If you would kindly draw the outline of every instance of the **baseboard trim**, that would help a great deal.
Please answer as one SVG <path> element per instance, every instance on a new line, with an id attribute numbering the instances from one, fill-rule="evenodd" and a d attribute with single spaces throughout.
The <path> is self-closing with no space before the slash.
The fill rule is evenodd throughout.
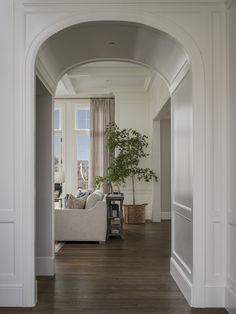
<path id="1" fill-rule="evenodd" d="M 235 314 L 236 312 L 236 295 L 231 289 L 227 287 L 226 289 L 225 298 L 225 304 L 227 311 L 231 314 Z"/>
<path id="2" fill-rule="evenodd" d="M 171 220 L 171 212 L 161 212 L 161 219 L 164 220 Z"/>
<path id="3" fill-rule="evenodd" d="M 192 288 L 192 284 L 185 274 L 181 268 L 176 262 L 173 258 L 171 258 L 170 265 L 170 272 L 173 278 L 181 291 L 189 304 L 190 306 L 191 304 L 191 298 Z"/>
<path id="4" fill-rule="evenodd" d="M 147 209 L 146 208 L 145 215 L 145 219 L 147 220 L 151 220 L 152 218 L 152 211 Z"/>
<path id="5" fill-rule="evenodd" d="M 54 257 L 36 257 L 36 275 L 39 276 L 54 276 L 55 272 L 54 261 Z"/>
<path id="6" fill-rule="evenodd" d="M 1 285 L 0 288 L 0 307 L 22 307 L 23 305 L 23 289 L 21 285 Z"/>
<path id="7" fill-rule="evenodd" d="M 205 306 L 208 307 L 225 307 L 225 287 L 223 286 L 206 286 L 205 289 Z"/>

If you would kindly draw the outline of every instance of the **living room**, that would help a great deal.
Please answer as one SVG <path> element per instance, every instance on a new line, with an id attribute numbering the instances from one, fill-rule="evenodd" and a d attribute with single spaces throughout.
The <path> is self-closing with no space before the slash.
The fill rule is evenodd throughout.
<path id="1" fill-rule="evenodd" d="M 58 209 L 70 208 L 65 199 L 69 195 L 77 196 L 79 190 L 85 191 L 94 189 L 94 177 L 105 174 L 103 168 L 103 159 L 100 163 L 100 168 L 93 165 L 99 163 L 97 157 L 101 152 L 96 152 L 92 162 L 91 151 L 91 132 L 90 128 L 91 118 L 90 108 L 92 100 L 107 102 L 111 101 L 113 109 L 113 120 L 120 129 L 130 128 L 147 136 L 148 145 L 144 152 L 149 156 L 141 159 L 141 167 L 153 169 L 159 180 L 135 180 L 135 188 L 136 204 L 145 204 L 145 219 L 159 222 L 163 219 L 170 219 L 171 197 L 170 166 L 171 161 L 170 142 L 170 107 L 163 106 L 168 100 L 170 96 L 167 86 L 156 72 L 146 67 L 132 63 L 108 61 L 104 62 L 94 62 L 73 68 L 60 79 L 54 98 L 53 121 L 54 128 L 53 135 L 53 172 L 54 179 L 53 200 L 53 208 Z M 63 229 L 70 229 L 70 223 L 68 226 L 67 216 L 59 219 L 56 215 L 55 223 L 52 217 L 56 234 L 55 241 L 83 241 L 88 238 L 73 237 L 64 238 Z M 131 177 L 119 187 L 124 196 L 124 204 L 131 204 L 133 200 Z M 37 118 L 44 120 L 38 122 L 38 144 L 42 145 L 42 135 L 41 122 L 44 124 L 44 133 L 46 128 L 45 117 L 40 118 L 40 111 L 43 107 L 41 103 L 38 107 Z M 47 208 L 51 201 L 49 196 L 47 207 L 39 197 L 38 210 L 42 218 L 42 207 L 46 208 L 44 219 L 38 219 L 38 224 L 45 224 Z M 38 255 L 38 275 L 53 272 L 53 266 L 48 267 L 49 271 L 45 271 L 45 258 L 43 258 L 43 268 L 41 264 L 42 257 Z M 38 185 L 41 191 L 43 186 L 49 188 L 45 181 L 45 172 L 43 178 L 39 178 L 43 169 L 39 167 L 38 175 L 39 179 Z M 107 121 L 103 127 L 102 141 L 105 141 L 105 131 Z M 155 110 L 159 107 L 164 107 L 158 116 Z M 42 158 L 43 167 L 46 167 L 44 152 Z M 49 145 L 50 132 L 45 134 Z M 63 211 L 56 210 L 57 215 L 64 215 Z M 51 166 L 51 162 L 47 161 L 47 172 Z M 91 168 L 96 168 L 95 173 L 91 174 Z M 158 200 L 153 190 L 160 195 Z M 38 148 L 38 155 L 42 152 L 42 148 Z M 98 242 L 104 242 L 104 239 L 97 239 Z M 160 180 L 160 173 L 162 174 L 164 180 Z M 38 156 L 37 165 L 41 164 Z M 41 239 L 42 235 L 38 235 L 37 239 Z M 52 258 L 49 263 L 54 263 Z M 156 104 L 159 98 L 160 104 Z M 51 110 L 47 105 L 47 111 Z M 47 119 L 49 125 L 51 119 Z M 156 131 L 159 124 L 159 132 Z M 40 234 L 40 226 L 37 229 Z M 45 238 L 45 227 L 43 233 Z M 92 238 L 87 239 L 96 240 Z"/>

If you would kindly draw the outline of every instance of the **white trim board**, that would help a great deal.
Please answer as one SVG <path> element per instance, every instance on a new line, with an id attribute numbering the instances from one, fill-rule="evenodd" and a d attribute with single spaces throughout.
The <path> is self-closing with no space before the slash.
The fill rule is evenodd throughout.
<path id="1" fill-rule="evenodd" d="M 171 211 L 167 212 L 161 212 L 161 220 L 171 220 Z"/>
<path id="2" fill-rule="evenodd" d="M 236 296 L 236 295 L 232 290 L 227 287 L 225 291 L 225 300 L 226 308 L 229 313 L 234 314 L 235 312 Z"/>
<path id="3" fill-rule="evenodd" d="M 54 259 L 54 257 L 36 257 L 36 276 L 54 276 L 55 272 Z"/>
<path id="4" fill-rule="evenodd" d="M 208 307 L 225 307 L 225 287 L 223 286 L 206 286 L 205 291 L 205 306 Z"/>
<path id="5" fill-rule="evenodd" d="M 22 190 L 28 192 L 28 197 L 20 200 L 17 210 L 23 215 L 19 223 L 19 230 L 23 230 L 22 239 L 23 246 L 21 259 L 23 271 L 22 283 L 24 288 L 23 301 L 24 306 L 32 306 L 35 302 L 35 253 L 34 240 L 35 228 L 34 200 L 34 185 L 35 179 L 33 170 L 35 165 L 34 150 L 34 103 L 35 99 L 33 78 L 35 61 L 39 47 L 51 36 L 60 30 L 75 24 L 91 21 L 127 21 L 146 25 L 165 32 L 173 37 L 182 44 L 191 57 L 190 61 L 193 75 L 193 116 L 194 120 L 193 141 L 195 150 L 194 159 L 194 191 L 193 252 L 194 267 L 193 271 L 195 276 L 193 293 L 194 297 L 194 305 L 200 306 L 204 305 L 205 263 L 205 246 L 206 242 L 205 235 L 205 184 L 206 180 L 205 165 L 205 137 L 205 118 L 206 114 L 205 101 L 205 77 L 211 77 L 211 72 L 203 73 L 209 67 L 204 67 L 205 55 L 202 55 L 193 35 L 188 28 L 181 27 L 163 14 L 157 14 L 142 12 L 140 16 L 140 7 L 124 8 L 124 6 L 117 7 L 107 6 L 105 11 L 95 7 L 93 11 L 88 7 L 80 8 L 71 11 L 71 6 L 64 5 L 59 8 L 56 4 L 50 13 L 45 10 L 46 14 L 41 12 L 46 8 L 41 4 L 40 10 L 36 6 L 30 12 L 30 4 L 26 7 L 18 5 L 15 11 L 15 44 L 17 48 L 14 52 L 14 66 L 15 90 L 14 94 L 16 113 L 15 135 L 17 139 L 16 164 L 22 167 L 16 167 L 15 182 L 18 187 L 19 177 L 23 184 Z M 25 45 L 19 45 L 20 40 L 25 41 Z M 41 18 L 35 19 L 37 12 Z M 27 146 L 27 155 L 24 151 Z M 21 119 L 17 117 L 19 112 Z M 209 128 L 213 127 L 210 122 Z"/>
<path id="6" fill-rule="evenodd" d="M 8 306 L 6 307 L 12 306 L 10 307 L 22 306 L 22 298 L 23 292 L 22 285 L 1 285 L 0 288 L 0 301 L 1 307 Z"/>
<path id="7" fill-rule="evenodd" d="M 186 276 L 178 264 L 177 264 L 173 258 L 171 258 L 170 265 L 170 272 L 176 283 L 181 291 L 185 297 L 190 306 L 191 304 L 192 285 L 192 284 Z"/>

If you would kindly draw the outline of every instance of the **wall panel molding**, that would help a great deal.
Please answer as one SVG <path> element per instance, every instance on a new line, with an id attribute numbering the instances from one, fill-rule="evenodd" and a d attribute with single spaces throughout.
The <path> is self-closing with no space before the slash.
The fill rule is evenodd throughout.
<path id="1" fill-rule="evenodd" d="M 23 288 L 22 285 L 18 285 L 14 284 L 10 285 L 11 284 L 5 285 L 0 285 L 0 306 L 14 307 L 19 306 L 23 306 L 22 299 L 23 292 Z"/>
<path id="2" fill-rule="evenodd" d="M 235 310 L 236 298 L 236 293 L 232 290 L 231 289 L 229 286 L 227 286 L 225 296 L 225 303 L 227 307 L 227 311 L 228 309 L 229 313 L 232 313 L 233 314 Z"/>
<path id="3" fill-rule="evenodd" d="M 183 269 L 185 269 L 185 271 L 187 271 L 190 276 L 192 273 L 191 269 L 189 267 L 182 259 L 175 251 L 173 251 L 173 255 L 178 262 L 179 266 Z"/>
<path id="4" fill-rule="evenodd" d="M 206 306 L 209 307 L 225 307 L 225 286 L 221 285 L 223 286 L 206 286 L 205 290 Z"/>

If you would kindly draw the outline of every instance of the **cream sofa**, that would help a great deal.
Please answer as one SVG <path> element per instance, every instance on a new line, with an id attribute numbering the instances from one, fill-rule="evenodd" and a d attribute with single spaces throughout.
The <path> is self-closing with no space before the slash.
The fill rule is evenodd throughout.
<path id="1" fill-rule="evenodd" d="M 96 203 L 93 208 L 85 209 L 55 209 L 55 241 L 97 241 L 101 243 L 105 243 L 106 239 L 107 225 L 107 214 L 106 201 L 102 200 Z"/>

